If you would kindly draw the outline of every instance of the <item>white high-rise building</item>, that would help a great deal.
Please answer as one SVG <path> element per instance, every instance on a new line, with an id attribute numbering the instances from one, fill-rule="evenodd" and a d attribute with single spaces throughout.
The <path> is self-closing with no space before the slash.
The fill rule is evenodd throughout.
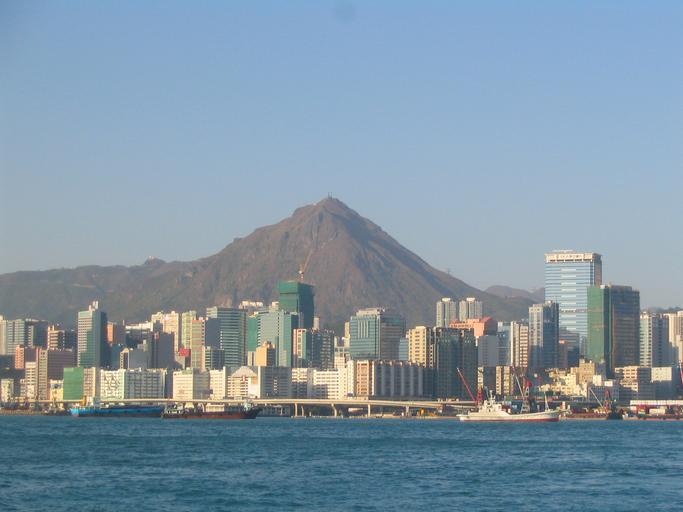
<path id="1" fill-rule="evenodd" d="M 675 360 L 674 357 L 675 353 L 669 343 L 669 322 L 667 316 L 644 312 L 640 316 L 640 346 L 639 354 L 641 366 L 654 367 L 660 367 L 673 365 Z"/>
<path id="2" fill-rule="evenodd" d="M 445 297 L 436 303 L 436 327 L 449 327 L 451 322 L 458 320 L 458 303 L 451 298 Z"/>
<path id="3" fill-rule="evenodd" d="M 683 360 L 683 310 L 677 312 L 664 314 L 668 320 L 668 324 L 669 330 L 668 334 L 669 348 L 671 355 L 672 362 L 675 364 L 680 364 Z"/>
<path id="4" fill-rule="evenodd" d="M 470 319 L 479 319 L 483 318 L 483 302 L 477 300 L 473 297 L 469 297 L 459 302 L 459 307 L 458 318 L 460 322 L 466 321 Z"/>

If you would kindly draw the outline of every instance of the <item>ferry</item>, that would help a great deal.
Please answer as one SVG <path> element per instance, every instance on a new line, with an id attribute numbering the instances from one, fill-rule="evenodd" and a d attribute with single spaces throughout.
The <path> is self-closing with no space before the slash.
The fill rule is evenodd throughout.
<path id="1" fill-rule="evenodd" d="M 86 406 L 75 407 L 71 409 L 71 415 L 74 417 L 152 417 L 160 418 L 164 411 L 164 406 L 142 405 L 92 405 Z"/>

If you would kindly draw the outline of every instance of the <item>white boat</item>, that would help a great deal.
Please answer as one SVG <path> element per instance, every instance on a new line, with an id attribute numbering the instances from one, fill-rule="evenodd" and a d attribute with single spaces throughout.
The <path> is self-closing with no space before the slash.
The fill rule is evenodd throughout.
<path id="1" fill-rule="evenodd" d="M 477 411 L 471 411 L 465 414 L 458 415 L 459 421 L 482 422 L 557 422 L 560 417 L 560 411 L 548 409 L 540 412 L 530 412 L 522 410 L 522 412 L 516 413 L 511 412 L 505 409 L 501 403 L 496 402 L 495 398 L 490 397 L 481 402 Z"/>

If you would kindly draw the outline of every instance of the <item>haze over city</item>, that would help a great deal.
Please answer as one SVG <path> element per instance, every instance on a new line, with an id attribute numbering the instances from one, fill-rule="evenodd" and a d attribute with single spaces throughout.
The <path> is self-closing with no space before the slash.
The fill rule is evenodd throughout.
<path id="1" fill-rule="evenodd" d="M 680 234 L 681 142 L 683 134 L 683 7 L 678 3 L 607 2 L 575 5 L 442 3 L 435 9 L 416 4 L 331 2 L 248 4 L 133 3 L 5 2 L 0 7 L 0 56 L 4 69 L 0 108 L 0 190 L 0 273 L 92 264 L 140 264 L 150 254 L 167 260 L 190 260 L 216 253 L 234 239 L 290 215 L 294 209 L 333 194 L 433 265 L 479 288 L 500 284 L 529 289 L 543 285 L 543 253 L 557 248 L 602 253 L 605 280 L 639 288 L 643 307 L 681 305 L 683 240 Z"/>

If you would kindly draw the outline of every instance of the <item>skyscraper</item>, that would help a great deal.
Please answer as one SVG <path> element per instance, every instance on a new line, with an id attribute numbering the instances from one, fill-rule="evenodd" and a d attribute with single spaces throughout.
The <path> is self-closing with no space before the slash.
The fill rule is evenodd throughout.
<path id="1" fill-rule="evenodd" d="M 639 292 L 628 286 L 603 285 L 590 287 L 588 291 L 588 340 L 586 354 L 588 358 L 597 363 L 604 363 L 608 376 L 614 377 L 614 368 L 628 366 L 638 366 L 640 362 L 639 348 L 640 344 L 640 299 Z"/>
<path id="2" fill-rule="evenodd" d="M 458 321 L 458 303 L 450 298 L 446 297 L 439 300 L 436 304 L 436 327 L 448 327 L 452 321 Z"/>
<path id="3" fill-rule="evenodd" d="M 303 328 L 310 329 L 314 327 L 314 289 L 312 285 L 297 281 L 280 281 L 278 284 L 279 297 L 278 302 L 280 310 L 298 314 L 299 320 L 299 328 Z"/>
<path id="4" fill-rule="evenodd" d="M 216 307 L 207 308 L 207 318 L 218 318 L 219 342 L 219 346 L 224 352 L 226 366 L 233 366 L 238 367 L 244 365 L 246 360 L 247 321 L 246 310 L 240 308 Z"/>
<path id="5" fill-rule="evenodd" d="M 529 358 L 529 367 L 535 370 L 542 369 L 554 368 L 558 366 L 559 332 L 559 305 L 552 301 L 548 301 L 543 304 L 538 304 L 534 305 L 529 308 L 529 325 L 528 336 Z"/>
<path id="6" fill-rule="evenodd" d="M 253 350 L 267 342 L 271 343 L 275 346 L 276 360 L 276 366 L 292 367 L 293 345 L 293 331 L 299 327 L 299 321 L 298 314 L 271 308 L 270 310 L 257 313 L 249 319 L 249 350 L 252 350 L 252 343 L 256 344 Z"/>
<path id="7" fill-rule="evenodd" d="M 400 339 L 405 335 L 405 319 L 401 316 L 382 308 L 367 308 L 359 311 L 350 318 L 350 353 L 353 359 L 397 360 L 399 356 L 399 349 Z"/>
<path id="8" fill-rule="evenodd" d="M 639 353 L 640 365 L 650 367 L 670 366 L 674 364 L 673 354 L 669 344 L 669 322 L 667 317 L 663 315 L 653 313 L 643 312 L 640 316 L 640 342 Z"/>
<path id="9" fill-rule="evenodd" d="M 78 366 L 88 368 L 93 367 L 97 368 L 102 367 L 107 367 L 109 364 L 109 345 L 107 341 L 107 316 L 105 312 L 99 309 L 98 301 L 94 301 L 87 310 L 78 312 L 77 357 L 77 362 Z"/>
<path id="10" fill-rule="evenodd" d="M 594 253 L 582 253 L 569 250 L 562 250 L 545 254 L 545 301 L 555 301 L 559 306 L 559 312 L 560 338 L 577 343 L 582 347 L 581 353 L 585 354 L 585 346 L 588 335 L 588 300 L 587 291 L 589 286 L 598 286 L 602 284 L 602 258 L 600 254 Z"/>
<path id="11" fill-rule="evenodd" d="M 473 297 L 469 297 L 459 302 L 459 311 L 458 313 L 459 321 L 463 322 L 472 319 L 479 319 L 483 318 L 483 302 L 477 300 Z"/>
<path id="12" fill-rule="evenodd" d="M 436 327 L 434 331 L 435 350 L 434 361 L 435 378 L 434 395 L 438 398 L 458 398 L 466 400 L 470 399 L 467 385 L 476 396 L 478 365 L 478 351 L 474 334 L 471 329 L 441 328 Z M 463 382 L 463 378 L 467 384 Z"/>

